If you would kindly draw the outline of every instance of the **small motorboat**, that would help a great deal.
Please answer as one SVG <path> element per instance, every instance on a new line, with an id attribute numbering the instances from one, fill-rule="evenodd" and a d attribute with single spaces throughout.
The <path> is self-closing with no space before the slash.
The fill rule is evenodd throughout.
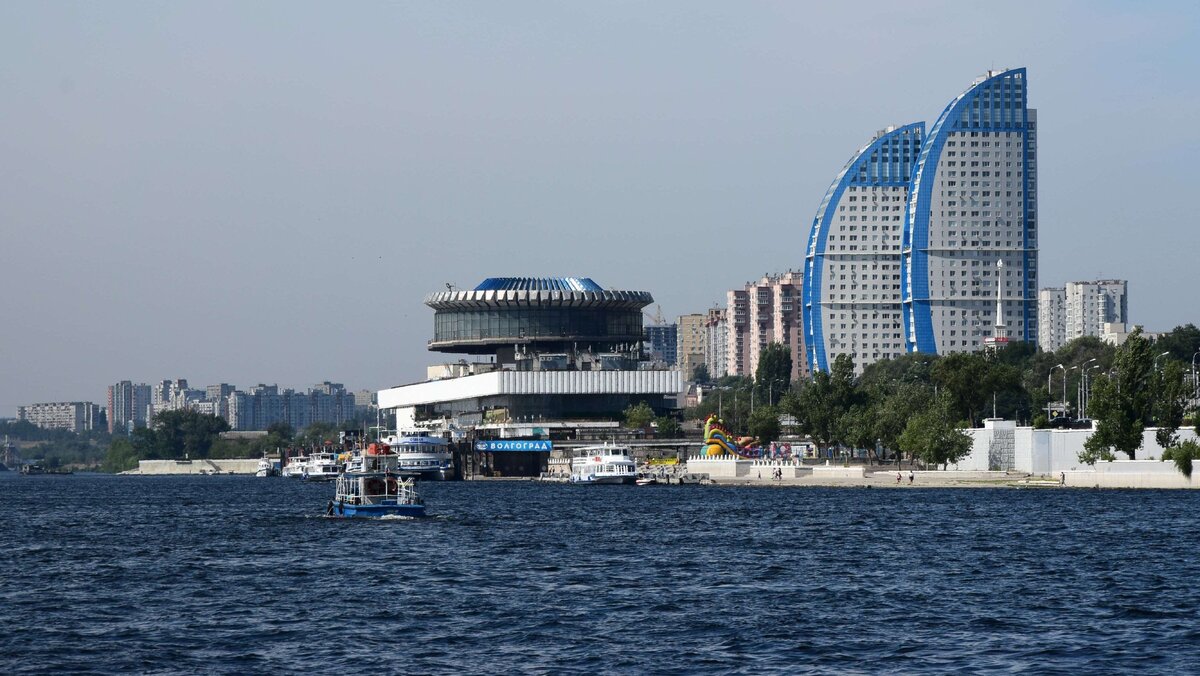
<path id="1" fill-rule="evenodd" d="M 415 477 L 398 472 L 398 458 L 393 453 L 381 454 L 373 444 L 362 456 L 362 464 L 356 464 L 355 471 L 348 471 L 339 475 L 336 480 L 334 499 L 329 502 L 326 512 L 328 516 L 346 518 L 422 517 L 427 515 L 424 501 L 417 491 Z"/>
<path id="2" fill-rule="evenodd" d="M 275 461 L 265 456 L 259 460 L 255 475 L 257 477 L 267 477 L 278 476 L 280 475 L 280 471 Z"/>

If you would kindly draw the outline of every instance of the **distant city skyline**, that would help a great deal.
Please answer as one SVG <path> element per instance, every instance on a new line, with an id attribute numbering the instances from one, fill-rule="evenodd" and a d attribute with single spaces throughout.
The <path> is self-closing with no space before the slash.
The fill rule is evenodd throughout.
<path id="1" fill-rule="evenodd" d="M 801 269 L 812 219 L 834 168 L 884 123 L 936 119 L 948 96 L 987 70 L 1026 66 L 1039 126 L 1039 287 L 1089 279 L 1128 279 L 1132 323 L 1160 332 L 1200 318 L 1186 315 L 1200 286 L 1189 187 L 1196 181 L 1196 125 L 1199 8 L 1191 3 L 1132 4 L 1079 2 L 822 6 L 678 2 L 647 5 L 484 3 L 339 7 L 290 3 L 102 5 L 17 2 L 0 4 L 0 68 L 6 124 L 0 127 L 0 288 L 0 417 L 33 402 L 101 401 L 109 384 L 186 375 L 196 383 L 277 383 L 300 387 L 330 379 L 373 390 L 418 380 L 437 356 L 426 351 L 434 316 L 421 300 L 448 283 L 469 287 L 482 277 L 520 274 L 590 276 L 606 288 L 649 290 L 668 318 L 725 306 L 725 292 L 768 274 Z"/>

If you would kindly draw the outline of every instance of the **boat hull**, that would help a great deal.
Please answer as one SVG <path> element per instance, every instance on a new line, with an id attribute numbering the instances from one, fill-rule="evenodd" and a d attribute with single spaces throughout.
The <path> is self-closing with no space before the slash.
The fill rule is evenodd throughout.
<path id="1" fill-rule="evenodd" d="M 426 507 L 422 504 L 368 504 L 364 505 L 342 504 L 333 506 L 331 516 L 342 518 L 381 518 L 387 516 L 422 517 L 426 516 Z"/>
<path id="2" fill-rule="evenodd" d="M 441 481 L 447 479 L 448 474 L 451 470 L 444 468 L 436 468 L 422 467 L 418 468 L 412 467 L 408 467 L 401 463 L 398 467 L 398 471 L 403 473 L 416 475 L 420 479 L 426 481 Z"/>
<path id="3" fill-rule="evenodd" d="M 586 475 L 582 477 L 574 476 L 570 478 L 571 483 L 586 484 L 602 484 L 625 485 L 634 484 L 636 477 L 632 476 L 604 476 Z"/>

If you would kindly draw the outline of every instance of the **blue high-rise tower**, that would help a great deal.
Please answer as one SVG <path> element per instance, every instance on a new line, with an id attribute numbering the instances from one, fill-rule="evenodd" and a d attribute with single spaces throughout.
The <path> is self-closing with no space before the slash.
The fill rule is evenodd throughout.
<path id="1" fill-rule="evenodd" d="M 1013 339 L 1037 342 L 1037 264 L 1036 111 L 1028 107 L 1026 70 L 1020 68 L 990 72 L 949 103 L 924 140 L 906 200 L 902 264 L 903 327 L 906 350 L 941 354 L 979 350 L 995 326 L 1003 327 Z"/>
<path id="2" fill-rule="evenodd" d="M 903 216 L 911 179 L 922 144 L 924 122 L 881 130 L 870 143 L 858 150 L 831 183 L 813 221 L 804 267 L 803 312 L 806 351 L 810 372 L 827 371 L 837 354 L 850 354 L 859 370 L 868 363 L 902 354 L 906 350 L 902 329 L 901 267 Z"/>

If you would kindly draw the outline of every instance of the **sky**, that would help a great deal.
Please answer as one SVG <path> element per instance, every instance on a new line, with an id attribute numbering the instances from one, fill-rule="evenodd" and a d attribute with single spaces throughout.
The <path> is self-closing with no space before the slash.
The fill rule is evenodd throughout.
<path id="1" fill-rule="evenodd" d="M 812 217 L 830 181 L 855 151 L 886 125 L 935 120 L 946 104 L 989 68 L 1028 67 L 1030 103 L 1039 110 L 1040 286 L 1105 277 L 1129 279 L 1130 318 L 1153 332 L 1200 320 L 1200 241 L 1194 199 L 1200 173 L 1200 4 L 1099 2 L 714 3 L 692 2 L 358 2 L 0 3 L 0 417 L 32 401 L 103 401 L 109 383 L 187 378 L 192 385 L 273 383 L 301 389 L 325 380 L 374 389 L 423 379 L 425 366 L 444 358 L 426 351 L 434 314 L 421 299 L 449 284 L 469 289 L 487 276 L 589 276 L 607 288 L 651 291 L 667 318 L 723 304 L 724 292 L 765 274 L 801 268 Z"/>

